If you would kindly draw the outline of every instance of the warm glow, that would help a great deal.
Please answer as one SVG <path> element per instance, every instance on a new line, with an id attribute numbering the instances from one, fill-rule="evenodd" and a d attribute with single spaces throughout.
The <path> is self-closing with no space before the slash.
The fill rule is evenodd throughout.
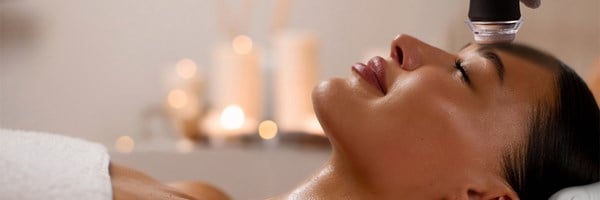
<path id="1" fill-rule="evenodd" d="M 268 140 L 274 138 L 277 134 L 277 132 L 278 128 L 275 122 L 268 120 L 261 122 L 259 126 L 259 136 L 263 139 Z"/>
<path id="2" fill-rule="evenodd" d="M 237 129 L 241 128 L 243 126 L 245 119 L 244 113 L 242 109 L 239 106 L 235 105 L 230 105 L 225 108 L 221 114 L 220 118 L 220 122 L 223 128 L 228 130 Z"/>
<path id="3" fill-rule="evenodd" d="M 176 71 L 179 76 L 185 79 L 187 79 L 191 78 L 196 74 L 197 70 L 197 66 L 195 62 L 193 60 L 189 59 L 186 58 L 179 61 L 176 65 Z"/>
<path id="4" fill-rule="evenodd" d="M 245 35 L 237 35 L 232 42 L 232 46 L 235 53 L 242 55 L 245 55 L 251 52 L 253 48 L 253 42 L 251 38 Z"/>
<path id="5" fill-rule="evenodd" d="M 168 102 L 171 107 L 178 109 L 184 107 L 188 102 L 188 98 L 187 94 L 183 91 L 179 89 L 175 89 L 170 92 L 168 96 Z"/>
<path id="6" fill-rule="evenodd" d="M 176 144 L 176 148 L 178 152 L 183 153 L 187 153 L 191 152 L 194 148 L 195 144 L 191 141 L 187 139 L 180 139 Z"/>
<path id="7" fill-rule="evenodd" d="M 314 115 L 307 119 L 306 130 L 309 134 L 319 135 L 323 136 L 325 135 L 323 130 L 317 118 Z"/>
<path id="8" fill-rule="evenodd" d="M 122 136 L 118 138 L 115 143 L 115 148 L 118 152 L 123 153 L 131 153 L 133 150 L 135 146 L 135 142 L 134 141 L 131 137 L 127 136 Z"/>

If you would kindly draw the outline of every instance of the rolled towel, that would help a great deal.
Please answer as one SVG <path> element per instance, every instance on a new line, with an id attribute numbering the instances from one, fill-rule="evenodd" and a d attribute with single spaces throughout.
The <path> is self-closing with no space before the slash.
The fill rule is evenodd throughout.
<path id="1" fill-rule="evenodd" d="M 104 146 L 83 140 L 57 135 L 41 133 L 0 129 L 0 199 L 17 199 L 21 200 L 46 199 L 76 199 L 99 200 L 112 200 L 112 193 L 111 182 L 108 169 L 109 165 L 109 156 Z"/>
<path id="2" fill-rule="evenodd" d="M 566 188 L 559 191 L 553 195 L 550 199 L 551 200 L 600 200 L 600 182 L 597 182 L 592 184 L 580 186 Z"/>

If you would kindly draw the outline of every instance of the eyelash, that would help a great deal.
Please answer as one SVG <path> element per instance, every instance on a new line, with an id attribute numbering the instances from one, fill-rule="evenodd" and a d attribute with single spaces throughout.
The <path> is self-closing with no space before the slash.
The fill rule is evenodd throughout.
<path id="1" fill-rule="evenodd" d="M 470 84 L 470 78 L 469 78 L 468 74 L 465 69 L 462 65 L 462 60 L 460 59 L 456 59 L 455 62 L 455 67 L 462 75 L 463 80 L 468 84 Z"/>

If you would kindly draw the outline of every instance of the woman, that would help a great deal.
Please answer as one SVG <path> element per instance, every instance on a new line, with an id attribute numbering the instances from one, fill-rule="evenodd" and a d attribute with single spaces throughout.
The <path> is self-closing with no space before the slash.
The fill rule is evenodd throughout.
<path id="1" fill-rule="evenodd" d="M 392 41 L 390 58 L 375 57 L 366 64 L 357 64 L 352 67 L 353 75 L 347 79 L 337 78 L 323 82 L 314 89 L 313 100 L 315 111 L 333 146 L 332 157 L 319 173 L 289 193 L 277 199 L 517 199 L 546 199 L 560 189 L 570 186 L 588 184 L 599 180 L 599 119 L 599 109 L 588 88 L 573 71 L 554 58 L 538 51 L 521 45 L 511 44 L 481 46 L 474 44 L 467 45 L 456 55 L 445 52 L 406 35 L 400 35 Z M 127 178 L 120 178 L 134 173 L 118 173 L 124 169 L 111 168 L 115 198 L 120 197 L 119 192 L 136 195 L 148 187 L 131 188 Z M 174 193 L 178 191 L 163 187 L 163 192 Z M 187 198 L 186 194 L 179 194 L 180 198 Z"/>
<path id="2" fill-rule="evenodd" d="M 286 199 L 336 199 L 340 198 L 361 199 L 546 199 L 561 188 L 595 182 L 600 179 L 599 170 L 599 114 L 598 107 L 586 85 L 573 71 L 554 58 L 525 46 L 513 44 L 485 46 L 469 44 L 456 55 L 445 52 L 406 35 L 400 35 L 392 41 L 390 58 L 375 57 L 366 64 L 357 64 L 352 67 L 353 75 L 347 79 L 337 78 L 323 82 L 314 89 L 313 98 L 316 113 L 334 148 L 332 158 L 321 171 L 307 182 L 281 198 Z"/>

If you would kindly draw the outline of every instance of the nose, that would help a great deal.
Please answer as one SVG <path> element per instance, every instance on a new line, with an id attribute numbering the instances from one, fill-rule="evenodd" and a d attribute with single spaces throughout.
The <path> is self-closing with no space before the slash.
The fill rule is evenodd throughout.
<path id="1" fill-rule="evenodd" d="M 390 55 L 392 59 L 396 61 L 400 66 L 402 68 L 409 71 L 415 70 L 421 66 L 429 64 L 443 64 L 449 62 L 447 61 L 454 62 L 454 56 L 440 49 L 423 42 L 411 36 L 405 34 L 401 34 L 397 36 L 392 40 L 391 45 Z"/>

